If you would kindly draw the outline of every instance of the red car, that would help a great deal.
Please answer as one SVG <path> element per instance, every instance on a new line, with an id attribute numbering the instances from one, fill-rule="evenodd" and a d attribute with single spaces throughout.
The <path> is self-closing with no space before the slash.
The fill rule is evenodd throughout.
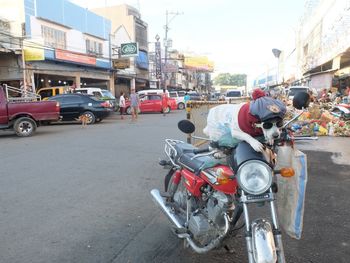
<path id="1" fill-rule="evenodd" d="M 145 96 L 140 96 L 140 111 L 141 113 L 146 112 L 157 112 L 162 113 L 162 99 L 161 95 L 143 95 Z M 176 100 L 172 98 L 168 98 L 168 106 L 165 111 L 165 113 L 169 113 L 172 110 L 176 110 L 177 108 Z M 127 114 L 131 114 L 130 100 L 126 100 L 126 112 Z"/>

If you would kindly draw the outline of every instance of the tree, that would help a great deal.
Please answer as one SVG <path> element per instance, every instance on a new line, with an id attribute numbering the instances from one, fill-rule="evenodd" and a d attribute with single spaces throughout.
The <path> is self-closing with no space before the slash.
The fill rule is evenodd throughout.
<path id="1" fill-rule="evenodd" d="M 226 73 L 222 73 L 215 77 L 214 82 L 215 85 L 224 85 L 241 86 L 246 86 L 247 75 L 245 74 L 234 74 Z"/>

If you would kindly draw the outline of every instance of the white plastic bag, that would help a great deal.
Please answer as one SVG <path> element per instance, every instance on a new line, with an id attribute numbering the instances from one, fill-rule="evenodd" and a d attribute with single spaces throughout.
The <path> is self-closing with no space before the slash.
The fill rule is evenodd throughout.
<path id="1" fill-rule="evenodd" d="M 295 171 L 295 176 L 287 178 L 277 175 L 277 180 L 278 188 L 277 199 L 279 216 L 281 225 L 288 235 L 296 239 L 300 239 L 303 225 L 304 205 L 307 177 L 307 157 L 303 152 L 288 146 L 282 146 L 278 148 L 278 153 L 276 169 L 279 169 L 285 167 L 293 167 Z"/>

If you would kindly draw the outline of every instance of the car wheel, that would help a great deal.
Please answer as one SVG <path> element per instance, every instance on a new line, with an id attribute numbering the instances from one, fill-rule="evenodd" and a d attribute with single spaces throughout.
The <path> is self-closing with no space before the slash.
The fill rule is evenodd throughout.
<path id="1" fill-rule="evenodd" d="M 164 113 L 167 113 L 165 114 L 170 113 L 170 107 L 169 106 L 165 108 Z"/>
<path id="2" fill-rule="evenodd" d="M 88 125 L 93 124 L 95 123 L 96 119 L 95 115 L 91 112 L 89 111 L 87 111 L 82 114 L 85 115 L 88 119 L 87 123 Z"/>
<path id="3" fill-rule="evenodd" d="M 14 131 L 15 131 L 17 136 L 23 137 L 27 137 L 32 135 L 35 131 L 37 127 L 36 123 L 33 119 L 26 117 L 22 117 L 18 119 L 17 119 L 14 124 Z"/>
<path id="4" fill-rule="evenodd" d="M 178 105 L 178 109 L 181 110 L 183 110 L 185 108 L 185 104 L 183 103 L 179 103 Z"/>
<path id="5" fill-rule="evenodd" d="M 129 107 L 126 109 L 126 113 L 129 115 L 131 115 L 132 114 L 131 109 L 131 107 Z"/>

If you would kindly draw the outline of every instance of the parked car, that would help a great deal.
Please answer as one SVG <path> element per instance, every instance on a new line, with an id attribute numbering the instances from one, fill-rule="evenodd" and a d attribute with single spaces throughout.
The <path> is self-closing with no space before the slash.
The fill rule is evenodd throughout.
<path id="1" fill-rule="evenodd" d="M 184 99 L 185 93 L 184 91 L 169 91 L 169 97 L 174 99 L 176 100 L 177 108 L 177 109 L 181 110 L 185 109 L 185 103 Z"/>
<path id="2" fill-rule="evenodd" d="M 201 99 L 201 95 L 199 93 L 195 92 L 188 92 L 189 97 L 190 95 L 190 100 L 195 101 L 200 101 Z"/>
<path id="3" fill-rule="evenodd" d="M 162 106 L 162 99 L 161 95 L 154 94 L 156 95 L 144 95 L 140 96 L 140 104 L 139 109 L 140 107 L 140 113 L 147 112 L 157 112 L 161 113 L 163 111 Z M 168 106 L 165 112 L 168 113 L 172 110 L 176 110 L 177 108 L 176 100 L 171 98 L 169 98 L 168 102 Z M 126 100 L 126 112 L 127 114 L 131 114 L 130 100 Z"/>
<path id="4" fill-rule="evenodd" d="M 115 110 L 117 110 L 118 107 L 115 96 L 109 91 L 105 89 L 89 87 L 85 88 L 78 88 L 74 89 L 73 93 L 77 93 L 84 94 L 96 97 L 99 100 L 108 101 Z"/>
<path id="5" fill-rule="evenodd" d="M 78 120 L 79 116 L 84 115 L 88 117 L 88 121 L 87 124 L 91 124 L 102 121 L 104 118 L 108 117 L 113 110 L 110 104 L 106 101 L 97 100 L 96 98 L 88 96 L 81 94 L 65 94 L 57 96 L 51 97 L 47 100 L 52 101 L 56 101 L 60 103 L 60 113 L 63 121 L 71 121 Z"/>
<path id="6" fill-rule="evenodd" d="M 10 98 L 8 94 L 9 94 L 9 87 L 2 87 L 0 84 L 0 130 L 14 130 L 17 135 L 23 137 L 27 137 L 32 135 L 41 122 L 48 121 L 55 121 L 59 120 L 60 116 L 60 106 L 58 102 L 48 101 L 36 101 L 36 98 L 37 97 L 28 98 L 22 97 Z M 35 101 L 30 101 L 31 99 L 35 100 Z"/>
<path id="7" fill-rule="evenodd" d="M 63 94 L 69 93 L 69 92 L 71 88 L 70 86 L 58 86 L 54 87 L 50 87 L 40 88 L 37 92 L 38 96 L 39 94 L 42 100 L 46 100 L 50 97 Z"/>
<path id="8" fill-rule="evenodd" d="M 213 92 L 211 93 L 210 93 L 209 97 L 209 101 L 218 101 L 221 95 L 220 92 Z"/>

